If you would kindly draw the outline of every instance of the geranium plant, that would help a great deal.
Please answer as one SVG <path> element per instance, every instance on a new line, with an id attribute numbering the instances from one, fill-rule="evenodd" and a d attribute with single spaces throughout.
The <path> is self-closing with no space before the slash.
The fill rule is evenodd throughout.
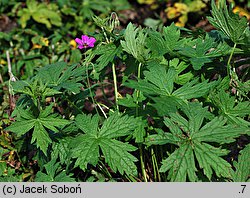
<path id="1" fill-rule="evenodd" d="M 0 180 L 9 181 L 11 177 L 15 180 L 38 181 L 229 181 L 249 181 L 249 137 L 250 133 L 249 126 L 250 105 L 248 93 L 249 89 L 249 80 L 248 69 L 236 71 L 242 65 L 236 64 L 233 57 L 245 58 L 249 55 L 250 32 L 247 20 L 235 14 L 223 4 L 219 8 L 212 2 L 212 17 L 208 18 L 217 30 L 193 36 L 191 31 L 179 28 L 173 24 L 159 31 L 147 28 L 137 27 L 130 22 L 124 30 L 119 30 L 119 18 L 114 12 L 107 18 L 94 17 L 93 19 L 100 30 L 97 34 L 83 35 L 75 40 L 84 58 L 78 63 L 68 64 L 63 61 L 50 64 L 38 69 L 37 74 L 25 80 L 19 80 L 10 84 L 14 93 L 19 96 L 12 116 L 13 122 L 3 130 L 13 138 L 13 144 L 6 146 L 4 151 L 14 151 L 9 155 L 21 164 L 23 171 L 12 172 L 6 161 L 2 162 L 3 172 Z M 232 157 L 232 152 L 239 152 L 238 158 Z M 30 173 L 24 175 L 24 170 Z"/>

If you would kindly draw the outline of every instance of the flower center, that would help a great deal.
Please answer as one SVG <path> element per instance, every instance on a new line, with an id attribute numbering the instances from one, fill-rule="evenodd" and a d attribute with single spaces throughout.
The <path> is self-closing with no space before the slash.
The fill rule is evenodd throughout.
<path id="1" fill-rule="evenodd" d="M 85 47 L 85 48 L 89 46 L 87 43 L 83 43 L 83 47 Z"/>

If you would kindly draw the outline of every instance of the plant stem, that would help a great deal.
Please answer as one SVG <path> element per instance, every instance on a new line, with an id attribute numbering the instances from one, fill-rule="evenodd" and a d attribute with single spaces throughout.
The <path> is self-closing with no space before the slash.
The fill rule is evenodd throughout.
<path id="1" fill-rule="evenodd" d="M 153 166 L 154 176 L 155 181 L 157 181 L 158 178 L 159 183 L 161 181 L 160 174 L 159 175 L 159 170 L 157 162 L 156 156 L 154 152 L 154 150 L 155 149 L 151 148 L 151 153 Z"/>
<path id="2" fill-rule="evenodd" d="M 90 96 L 92 100 L 92 102 L 96 111 L 100 118 L 100 115 L 96 106 L 94 98 L 92 92 L 90 83 L 88 73 L 88 64 L 85 64 L 86 68 L 87 81 L 88 87 L 90 91 Z"/>
<path id="3" fill-rule="evenodd" d="M 117 83 L 117 78 L 115 69 L 115 65 L 116 64 L 112 63 L 112 70 L 114 83 L 115 95 L 115 100 L 116 108 L 119 112 L 118 98 L 118 94 Z"/>
<path id="4" fill-rule="evenodd" d="M 235 50 L 237 44 L 235 43 L 233 47 L 232 51 L 229 57 L 227 64 L 227 72 L 228 76 L 231 76 L 231 68 L 230 63 Z"/>
<path id="5" fill-rule="evenodd" d="M 8 66 L 8 70 L 9 78 L 10 81 L 15 82 L 16 80 L 16 79 L 12 72 L 12 68 L 10 58 L 9 52 L 7 49 L 6 54 Z"/>
<path id="6" fill-rule="evenodd" d="M 164 153 L 163 148 L 164 147 L 160 146 L 160 150 L 156 150 L 159 152 L 157 152 L 158 154 L 158 158 L 160 156 L 161 159 L 165 159 L 164 158 L 165 151 Z M 167 181 L 167 179 L 166 174 L 162 174 L 162 181 Z"/>
<path id="7" fill-rule="evenodd" d="M 124 176 L 128 179 L 126 180 L 129 180 L 129 182 L 137 182 L 137 180 L 131 175 L 124 174 L 126 175 Z"/>
<path id="8" fill-rule="evenodd" d="M 108 179 L 112 179 L 112 177 L 110 173 L 104 163 L 100 160 L 99 162 L 100 164 L 99 163 L 100 169 L 104 172 L 102 173 L 108 177 Z"/>
<path id="9" fill-rule="evenodd" d="M 154 177 L 154 181 L 157 181 L 157 174 L 156 176 L 157 173 L 156 172 L 155 159 L 154 160 L 155 157 L 153 149 L 151 147 L 150 151 L 151 149 L 151 157 L 152 161 L 153 171 L 154 175 L 153 173 Z"/>
<path id="10" fill-rule="evenodd" d="M 139 144 L 140 159 L 142 172 L 143 177 L 145 182 L 147 182 L 147 178 L 145 166 L 143 158 L 143 155 L 142 144 Z"/>
<path id="11" fill-rule="evenodd" d="M 89 90 L 90 90 L 90 96 L 96 112 L 97 112 L 97 113 L 100 119 L 100 115 L 96 106 L 95 102 L 91 88 L 90 81 L 89 82 L 88 68 L 89 62 L 86 61 L 87 60 L 86 52 L 86 48 L 84 54 L 85 58 L 83 59 L 87 62 L 85 62 L 84 66 L 85 64 L 86 70 L 87 82 Z"/>
<path id="12" fill-rule="evenodd" d="M 101 26 L 102 32 L 103 30 L 104 36 L 105 38 L 107 43 L 111 43 L 110 42 L 107 36 L 105 29 L 102 27 Z"/>
<path id="13" fill-rule="evenodd" d="M 66 97 L 66 101 L 76 109 L 79 113 L 84 114 L 80 108 L 79 108 L 72 102 L 67 98 Z"/>
<path id="14" fill-rule="evenodd" d="M 145 182 L 147 182 L 147 178 L 145 166 L 143 158 L 143 151 L 142 144 L 139 144 L 140 159 L 142 172 L 143 177 Z M 136 117 L 140 116 L 139 115 L 139 109 L 138 105 L 139 103 L 138 98 L 139 100 L 140 91 L 138 90 L 136 90 Z M 140 79 L 140 76 L 142 63 L 139 63 L 138 70 L 137 78 Z"/>
<path id="15" fill-rule="evenodd" d="M 138 90 L 136 90 L 136 117 L 138 117 L 139 113 L 139 108 L 138 107 L 139 101 L 138 101 L 140 93 L 140 91 Z M 139 62 L 138 71 L 137 78 L 140 79 L 141 68 L 142 64 L 140 63 Z"/>
<path id="16" fill-rule="evenodd" d="M 106 119 L 107 119 L 107 115 L 106 114 L 98 102 L 97 105 L 103 114 L 105 118 Z"/>

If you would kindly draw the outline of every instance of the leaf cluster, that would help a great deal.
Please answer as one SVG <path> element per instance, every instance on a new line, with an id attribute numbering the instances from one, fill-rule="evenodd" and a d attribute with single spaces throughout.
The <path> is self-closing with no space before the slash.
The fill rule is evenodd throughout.
<path id="1" fill-rule="evenodd" d="M 248 181 L 249 171 L 249 99 L 247 94 L 249 89 L 248 72 L 233 78 L 229 75 L 225 76 L 225 63 L 235 55 L 246 56 L 248 51 L 243 42 L 247 37 L 246 19 L 238 18 L 224 7 L 217 8 L 212 2 L 212 16 L 209 20 L 219 30 L 194 36 L 187 30 L 178 28 L 173 24 L 159 31 L 135 26 L 130 22 L 124 30 L 118 30 L 116 17 L 106 18 L 94 17 L 94 21 L 100 29 L 100 33 L 95 34 L 97 41 L 94 48 L 86 51 L 79 58 L 75 50 L 74 60 L 85 58 L 78 64 L 57 61 L 40 68 L 28 80 L 19 80 L 10 84 L 9 88 L 19 97 L 14 111 L 11 115 L 14 121 L 4 127 L 4 131 L 12 137 L 14 144 L 9 144 L 10 139 L 5 136 L 1 139 L 1 145 L 5 145 L 1 153 L 2 157 L 8 150 L 10 159 L 16 160 L 14 153 L 20 154 L 17 160 L 25 164 L 37 161 L 37 168 L 31 167 L 30 170 L 37 173 L 26 180 L 35 181 L 160 181 Z M 101 12 L 110 8 L 110 3 L 104 0 L 94 8 L 98 2 L 83 1 L 83 11 L 91 17 L 93 9 Z M 21 180 L 19 174 L 10 171 L 6 161 L 0 163 L 1 178 L 8 180 L 11 175 L 17 180 Z M 228 161 L 229 156 L 233 153 L 232 146 L 241 152 Z M 60 34 L 53 34 L 54 43 L 60 40 Z M 238 31 L 232 32 L 231 27 L 240 28 L 242 35 Z M 63 13 L 77 17 L 65 8 Z M 65 46 L 62 45 L 57 48 L 63 54 Z M 30 0 L 32 6 L 39 5 Z M 236 43 L 238 48 L 232 46 L 232 42 Z M 9 170 L 8 177 L 3 174 Z M 35 38 L 33 42 L 42 40 Z"/>

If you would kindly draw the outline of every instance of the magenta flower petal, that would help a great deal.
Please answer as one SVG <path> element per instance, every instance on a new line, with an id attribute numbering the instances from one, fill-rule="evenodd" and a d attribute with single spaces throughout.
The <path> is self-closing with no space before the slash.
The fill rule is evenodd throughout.
<path id="1" fill-rule="evenodd" d="M 88 45 L 91 47 L 94 47 L 94 42 L 95 44 L 96 40 L 94 37 L 90 37 L 88 41 Z"/>
<path id="2" fill-rule="evenodd" d="M 89 39 L 90 38 L 86 35 L 82 35 L 82 41 L 84 44 L 88 44 L 87 43 Z"/>
<path id="3" fill-rule="evenodd" d="M 79 45 L 78 47 L 79 49 L 83 49 L 85 47 L 83 45 Z"/>
<path id="4" fill-rule="evenodd" d="M 75 40 L 78 45 L 83 45 L 83 43 L 81 39 L 77 38 Z"/>
<path id="5" fill-rule="evenodd" d="M 75 40 L 78 45 L 78 48 L 81 49 L 91 47 L 91 48 L 94 47 L 94 42 L 95 44 L 96 40 L 94 37 L 88 37 L 87 35 L 83 35 L 82 34 L 81 39 L 77 38 Z"/>

